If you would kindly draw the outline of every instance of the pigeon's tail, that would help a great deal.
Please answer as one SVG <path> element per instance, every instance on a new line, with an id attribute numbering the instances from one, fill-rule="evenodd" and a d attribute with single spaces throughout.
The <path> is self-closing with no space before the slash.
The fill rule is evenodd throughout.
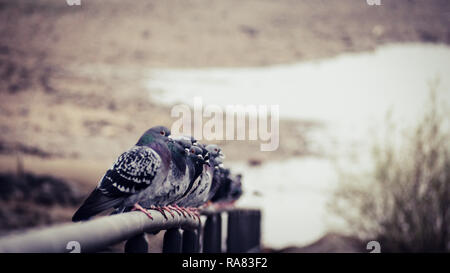
<path id="1" fill-rule="evenodd" d="M 113 211 L 112 211 L 110 215 L 114 215 L 123 213 L 128 212 L 129 212 L 134 208 L 129 206 L 129 207 L 122 206 L 117 208 Z"/>
<path id="2" fill-rule="evenodd" d="M 76 211 L 72 218 L 72 221 L 75 222 L 86 220 L 95 215 L 105 210 L 119 206 L 123 202 L 124 198 L 122 197 L 112 197 L 104 195 L 99 189 L 95 189 L 84 202 L 80 208 Z"/>

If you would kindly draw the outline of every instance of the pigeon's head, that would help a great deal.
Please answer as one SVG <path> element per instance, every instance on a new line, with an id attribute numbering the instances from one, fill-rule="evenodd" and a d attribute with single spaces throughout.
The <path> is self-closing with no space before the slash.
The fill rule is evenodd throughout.
<path id="1" fill-rule="evenodd" d="M 188 152 L 192 145 L 191 140 L 183 136 L 179 137 L 178 135 L 177 137 L 173 138 L 175 142 L 176 142 L 180 145 Z"/>
<path id="2" fill-rule="evenodd" d="M 222 163 L 222 161 L 225 157 L 222 152 L 220 147 L 218 145 L 214 144 L 209 144 L 211 145 L 208 145 L 204 148 L 207 152 L 207 157 L 211 159 L 216 161 L 218 164 Z"/>
<path id="3" fill-rule="evenodd" d="M 203 150 L 200 148 L 196 146 L 192 146 L 189 148 L 189 152 L 188 156 L 194 160 L 194 162 L 200 163 L 203 164 L 205 160 L 202 154 L 203 154 Z"/>
<path id="4" fill-rule="evenodd" d="M 190 140 L 192 145 L 197 145 L 198 141 L 197 143 L 197 139 L 196 139 L 192 136 L 190 136 Z"/>
<path id="5" fill-rule="evenodd" d="M 156 126 L 154 127 L 153 127 L 148 130 L 141 136 L 136 145 L 140 146 L 147 145 L 153 142 L 161 140 L 161 141 L 168 142 L 172 140 L 169 137 L 171 133 L 169 129 L 163 126 Z"/>
<path id="6" fill-rule="evenodd" d="M 180 156 L 186 156 L 187 154 L 187 152 L 184 146 L 182 145 L 177 141 L 171 141 L 171 139 L 168 143 L 169 150 L 173 153 L 172 154 Z"/>
<path id="7" fill-rule="evenodd" d="M 236 200 L 240 198 L 243 193 L 242 184 L 241 180 L 243 175 L 239 174 L 232 180 L 231 191 L 230 193 L 232 200 Z"/>

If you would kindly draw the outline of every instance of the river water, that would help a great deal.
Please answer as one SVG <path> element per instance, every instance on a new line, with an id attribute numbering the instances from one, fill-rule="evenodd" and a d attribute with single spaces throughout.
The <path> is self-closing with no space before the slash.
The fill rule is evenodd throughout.
<path id="1" fill-rule="evenodd" d="M 336 158 L 340 159 L 357 152 L 366 166 L 371 164 L 367 153 L 372 133 L 383 126 L 387 112 L 392 111 L 392 120 L 406 127 L 414 124 L 422 112 L 429 95 L 430 83 L 439 82 L 437 86 L 440 102 L 450 103 L 450 47 L 443 45 L 421 44 L 395 44 L 380 47 L 372 52 L 345 54 L 325 60 L 262 67 L 186 69 L 155 69 L 150 71 L 147 86 L 153 101 L 171 105 L 180 103 L 192 105 L 194 97 L 201 97 L 204 105 L 213 104 L 221 106 L 241 104 L 245 105 L 252 104 L 279 105 L 280 117 L 324 122 L 325 127 L 309 136 L 315 146 L 326 154 L 321 157 L 302 157 L 267 163 L 260 167 L 248 167 L 245 162 L 235 162 L 227 165 L 243 173 L 246 193 L 238 205 L 261 207 L 263 211 L 263 244 L 273 247 L 282 247 L 290 245 L 303 245 L 318 239 L 330 229 L 340 226 L 326 208 L 326 204 L 338 180 L 335 165 Z"/>

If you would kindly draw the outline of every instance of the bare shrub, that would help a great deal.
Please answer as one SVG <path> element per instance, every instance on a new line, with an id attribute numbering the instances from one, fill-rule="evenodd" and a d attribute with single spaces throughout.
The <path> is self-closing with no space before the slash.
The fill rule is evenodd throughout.
<path id="1" fill-rule="evenodd" d="M 392 122 L 388 122 L 387 135 L 380 141 L 374 144 L 372 156 L 373 164 L 373 171 L 363 174 L 347 173 L 341 170 L 340 179 L 340 184 L 331 203 L 333 210 L 345 219 L 354 233 L 364 240 L 377 239 L 380 243 L 384 252 L 446 252 L 450 250 L 450 212 L 449 208 L 450 200 L 450 158 L 449 117 L 446 105 L 437 99 L 435 86 L 431 88 L 429 101 L 424 115 L 415 128 L 401 134 L 401 141 L 397 141 L 398 129 Z"/>

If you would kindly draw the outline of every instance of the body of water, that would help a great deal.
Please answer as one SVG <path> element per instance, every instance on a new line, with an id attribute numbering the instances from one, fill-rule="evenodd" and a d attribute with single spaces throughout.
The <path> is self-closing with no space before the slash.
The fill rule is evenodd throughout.
<path id="1" fill-rule="evenodd" d="M 242 68 L 172 69 L 151 70 L 147 85 L 153 100 L 170 105 L 181 103 L 192 105 L 194 96 L 201 97 L 204 105 L 215 104 L 220 106 L 256 104 L 279 105 L 280 117 L 321 121 L 326 125 L 324 129 L 316 132 L 309 138 L 326 153 L 326 158 L 295 158 L 280 162 L 270 162 L 260 167 L 250 168 L 243 163 L 227 164 L 244 175 L 246 193 L 239 205 L 262 207 L 264 215 L 263 226 L 265 244 L 275 247 L 306 244 L 322 236 L 328 229 L 331 216 L 326 209 L 326 203 L 337 182 L 337 175 L 334 164 L 335 158 L 344 158 L 349 151 L 357 152 L 361 157 L 367 156 L 371 134 L 383 125 L 387 112 L 392 111 L 392 120 L 404 126 L 413 125 L 423 111 L 429 96 L 430 82 L 438 82 L 437 91 L 441 102 L 450 102 L 450 47 L 442 45 L 420 44 L 385 45 L 372 52 L 345 54 L 324 60 L 264 67 Z"/>

